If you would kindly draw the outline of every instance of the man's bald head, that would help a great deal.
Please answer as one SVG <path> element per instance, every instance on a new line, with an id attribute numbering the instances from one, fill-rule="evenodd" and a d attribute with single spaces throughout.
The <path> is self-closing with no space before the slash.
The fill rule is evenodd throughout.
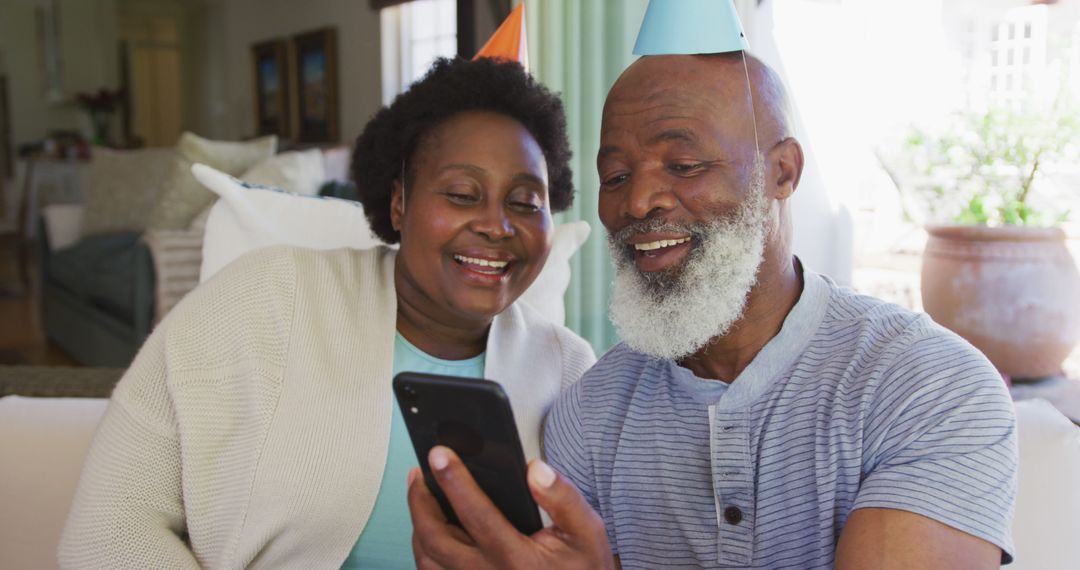
<path id="1" fill-rule="evenodd" d="M 788 96 L 782 81 L 770 67 L 752 55 L 746 54 L 745 63 L 741 51 L 726 54 L 645 56 L 633 63 L 620 77 L 610 91 L 605 108 L 622 100 L 645 98 L 652 100 L 678 101 L 681 91 L 711 96 L 716 105 L 727 109 L 732 120 L 739 120 L 750 138 L 749 143 L 753 144 L 753 126 L 746 111 L 749 106 L 747 91 L 748 79 L 753 101 L 759 139 L 764 151 L 773 144 L 794 135 Z"/>

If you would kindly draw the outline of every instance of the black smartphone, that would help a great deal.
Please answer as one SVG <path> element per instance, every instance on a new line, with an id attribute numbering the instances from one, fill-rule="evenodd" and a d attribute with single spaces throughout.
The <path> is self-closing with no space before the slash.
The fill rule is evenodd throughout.
<path id="1" fill-rule="evenodd" d="M 526 463 L 508 398 L 499 384 L 487 380 L 409 372 L 402 372 L 394 377 L 393 388 L 426 482 L 449 521 L 460 526 L 458 519 L 445 496 L 435 481 L 428 464 L 428 452 L 436 445 L 445 445 L 456 452 L 480 487 L 513 525 L 526 536 L 542 529 L 542 523 L 538 508 L 530 493 L 526 478 Z"/>

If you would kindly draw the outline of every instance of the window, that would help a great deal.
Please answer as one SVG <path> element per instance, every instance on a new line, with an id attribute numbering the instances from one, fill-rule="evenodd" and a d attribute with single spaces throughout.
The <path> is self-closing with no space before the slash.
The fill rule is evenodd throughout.
<path id="1" fill-rule="evenodd" d="M 830 199 L 850 222 L 855 255 L 853 282 L 861 290 L 905 304 L 919 305 L 919 257 L 926 235 L 917 225 L 904 220 L 918 200 L 909 192 L 897 192 L 897 184 L 881 166 L 910 136 L 912 124 L 928 130 L 945 125 L 956 110 L 977 113 L 1006 107 L 1034 120 L 1043 115 L 1071 117 L 1075 123 L 1080 107 L 1080 2 L 1034 3 L 1029 0 L 922 0 L 906 2 L 891 0 L 787 0 L 764 4 L 775 47 L 751 35 L 751 45 L 774 47 L 800 115 L 800 136 L 809 157 L 807 182 L 819 175 Z M 1062 225 L 1069 235 L 1080 235 L 1080 165 L 1070 161 L 1042 162 L 1031 205 L 1053 214 L 1070 208 L 1072 216 Z M 1074 369 L 1080 370 L 1080 349 L 1074 356 Z M 796 236 L 801 222 L 806 227 L 813 222 L 796 218 Z"/>
<path id="2" fill-rule="evenodd" d="M 1056 92 L 1044 82 L 1047 64 L 1046 51 L 1048 43 L 1047 6 L 1040 5 L 1019 7 L 1006 11 L 1000 20 L 986 22 L 992 29 L 987 35 L 990 43 L 980 45 L 979 38 L 970 38 L 975 51 L 985 50 L 991 53 L 990 64 L 984 70 L 977 60 L 970 63 L 975 69 L 974 77 L 989 77 L 989 90 L 986 83 L 975 80 L 967 85 L 969 102 L 979 105 L 987 104 L 995 106 L 1025 107 L 1044 103 Z"/>
<path id="3" fill-rule="evenodd" d="M 437 57 L 451 57 L 455 55 L 457 46 L 456 27 L 456 0 L 415 0 L 410 2 L 383 9 L 380 13 L 380 22 L 382 41 L 382 81 L 383 103 L 388 104 L 412 83 L 423 75 Z"/>

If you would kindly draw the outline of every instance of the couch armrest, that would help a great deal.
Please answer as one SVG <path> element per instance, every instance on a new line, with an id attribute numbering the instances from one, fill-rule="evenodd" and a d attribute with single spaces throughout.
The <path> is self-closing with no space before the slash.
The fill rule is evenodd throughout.
<path id="1" fill-rule="evenodd" d="M 0 398 L 0 500 L 4 512 L 0 518 L 0 568 L 57 568 L 56 552 L 61 534 L 75 491 L 84 459 L 97 426 L 109 402 L 99 398 L 29 398 L 11 396 Z"/>
<path id="2" fill-rule="evenodd" d="M 145 233 L 143 239 L 149 249 L 155 271 L 154 304 L 155 308 L 154 323 L 159 322 L 180 299 L 197 285 L 202 260 L 203 228 L 198 227 L 184 230 L 152 230 Z"/>

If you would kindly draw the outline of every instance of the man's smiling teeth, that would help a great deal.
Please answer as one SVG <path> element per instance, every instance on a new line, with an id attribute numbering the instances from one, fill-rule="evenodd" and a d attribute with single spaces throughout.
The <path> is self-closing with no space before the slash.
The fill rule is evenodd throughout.
<path id="1" fill-rule="evenodd" d="M 659 240 L 645 243 L 634 244 L 634 248 L 639 251 L 649 251 L 681 244 L 690 241 L 691 237 L 684 237 L 686 238 Z"/>
<path id="2" fill-rule="evenodd" d="M 505 261 L 499 261 L 468 257 L 460 255 L 454 255 L 454 259 L 462 263 L 485 267 L 491 267 L 497 269 L 504 269 L 509 263 Z"/>

